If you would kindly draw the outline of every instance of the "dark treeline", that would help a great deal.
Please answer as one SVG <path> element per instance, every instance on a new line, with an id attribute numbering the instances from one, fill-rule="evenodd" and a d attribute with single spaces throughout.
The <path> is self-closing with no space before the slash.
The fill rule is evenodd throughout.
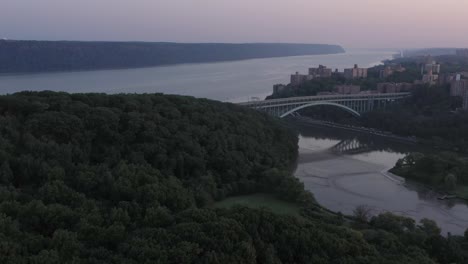
<path id="1" fill-rule="evenodd" d="M 233 44 L 211 43 L 201 44 L 133 42 L 88 42 L 66 41 L 28 41 L 0 40 L 0 73 L 11 73 L 84 70 L 145 67 L 176 64 L 227 61 L 260 58 L 288 56 L 343 53 L 343 48 L 336 45 L 314 44 L 270 44 L 266 43 L 250 44 Z"/>
<path id="2" fill-rule="evenodd" d="M 445 151 L 450 151 L 454 153 L 435 153 L 429 154 L 413 153 L 398 162 L 392 172 L 409 179 L 431 185 L 442 191 L 456 194 L 460 197 L 468 198 L 468 189 L 463 187 L 468 185 L 468 175 L 465 171 L 468 167 L 465 156 L 468 152 L 468 112 L 457 110 L 461 105 L 461 98 L 450 96 L 448 86 L 423 86 L 415 89 L 409 99 L 402 103 L 389 108 L 364 114 L 362 120 L 357 121 L 361 125 L 391 132 L 398 135 L 416 137 L 420 143 Z"/>
<path id="3" fill-rule="evenodd" d="M 395 105 L 386 109 L 382 109 L 364 114 L 359 123 L 366 126 L 392 132 L 398 135 L 407 136 L 413 136 L 417 137 L 423 142 L 430 145 L 448 150 L 452 150 L 467 153 L 468 151 L 468 113 L 464 111 L 454 111 L 461 106 L 461 98 L 449 96 L 449 86 L 422 86 L 414 89 L 410 98 L 401 104 Z"/>
<path id="4" fill-rule="evenodd" d="M 268 116 L 234 105 L 179 96 L 137 95 L 69 94 L 48 92 L 34 93 L 25 92 L 0 98 L 0 263 L 18 264 L 27 263 L 47 264 L 64 263 L 341 263 L 467 263 L 468 235 L 444 238 L 435 224 L 427 219 L 418 224 L 410 219 L 387 214 L 368 219 L 366 214 L 356 211 L 357 221 L 349 221 L 339 215 L 324 214 L 314 203 L 313 198 L 288 171 L 297 156 L 297 136 Z M 244 208 L 216 209 L 209 206 L 214 201 L 231 195 L 268 191 L 282 199 L 304 205 L 303 218 L 277 215 L 267 211 Z"/>
<path id="5" fill-rule="evenodd" d="M 463 186 L 468 186 L 468 161 L 464 158 L 460 157 L 454 153 L 443 152 L 436 154 L 410 153 L 402 159 L 400 159 L 392 170 L 392 172 L 405 178 L 425 183 L 436 187 L 444 191 L 458 194 L 462 197 L 468 198 L 465 188 L 459 188 Z"/>

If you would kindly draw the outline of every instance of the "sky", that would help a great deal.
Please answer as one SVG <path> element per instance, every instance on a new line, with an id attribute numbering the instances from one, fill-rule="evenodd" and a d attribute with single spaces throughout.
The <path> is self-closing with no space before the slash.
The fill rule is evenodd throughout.
<path id="1" fill-rule="evenodd" d="M 150 41 L 187 42 L 222 42 L 239 43 L 262 42 L 313 43 L 339 44 L 346 48 L 418 48 L 441 47 L 468 47 L 468 0 L 0 0 L 0 38 L 15 39 L 52 40 Z"/>

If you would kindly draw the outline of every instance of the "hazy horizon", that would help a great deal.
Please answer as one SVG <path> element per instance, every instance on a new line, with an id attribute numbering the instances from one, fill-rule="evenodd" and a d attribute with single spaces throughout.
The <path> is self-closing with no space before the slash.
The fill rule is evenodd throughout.
<path id="1" fill-rule="evenodd" d="M 468 21 L 468 17 L 464 14 L 468 7 L 468 0 L 414 0 L 410 2 L 403 0 L 385 2 L 366 0 L 333 0 L 317 2 L 308 0 L 292 0 L 288 1 L 270 0 L 240 0 L 236 1 L 214 0 L 180 0 L 176 1 L 162 0 L 137 0 L 130 2 L 126 0 L 83 0 L 79 1 L 49 0 L 3 0 L 0 12 L 0 38 L 32 40 L 122 41 L 167 42 L 192 43 L 305 43 L 342 45 L 345 49 L 356 48 L 385 48 L 398 49 L 448 47 L 460 48 L 468 46 L 468 35 L 464 34 Z"/>

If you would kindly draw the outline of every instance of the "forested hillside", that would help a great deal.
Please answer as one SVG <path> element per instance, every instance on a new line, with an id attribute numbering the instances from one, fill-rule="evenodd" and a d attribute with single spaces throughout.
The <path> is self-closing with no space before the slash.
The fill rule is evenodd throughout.
<path id="1" fill-rule="evenodd" d="M 192 43 L 161 43 L 139 42 L 87 42 L 65 41 L 28 41 L 0 40 L 0 73 L 16 73 L 58 71 L 88 70 L 145 67 L 186 63 L 214 62 L 274 57 L 340 53 L 344 52 L 342 47 L 335 45 L 309 44 L 270 44 L 266 43 L 250 44 L 233 44 L 211 43 L 202 44 Z"/>
<path id="2" fill-rule="evenodd" d="M 451 97 L 449 92 L 450 86 L 422 86 L 412 89 L 412 96 L 402 103 L 393 106 L 386 109 L 381 109 L 364 114 L 362 119 L 359 121 L 361 125 L 387 131 L 404 136 L 413 136 L 418 137 L 421 141 L 434 146 L 450 150 L 468 153 L 468 114 L 464 111 L 454 111 L 462 106 L 462 102 L 460 97 Z"/>
<path id="3" fill-rule="evenodd" d="M 418 225 L 411 219 L 386 214 L 369 219 L 357 211 L 355 220 L 323 212 L 289 170 L 297 155 L 297 137 L 277 121 L 263 114 L 234 105 L 179 96 L 137 95 L 69 94 L 48 92 L 34 93 L 25 92 L 0 98 L 0 263 L 18 264 L 91 263 L 302 263 L 462 263 L 467 261 L 468 236 L 443 238 L 433 222 L 425 220 Z M 281 216 L 268 211 L 244 208 L 216 209 L 210 206 L 212 202 L 232 195 L 265 192 L 303 206 L 303 217 Z"/>

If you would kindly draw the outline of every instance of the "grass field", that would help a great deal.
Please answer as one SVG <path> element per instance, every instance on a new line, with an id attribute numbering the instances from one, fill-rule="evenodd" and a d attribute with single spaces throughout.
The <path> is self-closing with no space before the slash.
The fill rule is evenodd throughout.
<path id="1" fill-rule="evenodd" d="M 282 201 L 269 194 L 254 194 L 250 195 L 231 197 L 216 203 L 213 206 L 217 208 L 228 208 L 233 206 L 238 205 L 244 206 L 252 208 L 265 208 L 270 210 L 275 213 L 295 216 L 300 217 L 300 210 L 299 206 L 295 204 Z"/>

